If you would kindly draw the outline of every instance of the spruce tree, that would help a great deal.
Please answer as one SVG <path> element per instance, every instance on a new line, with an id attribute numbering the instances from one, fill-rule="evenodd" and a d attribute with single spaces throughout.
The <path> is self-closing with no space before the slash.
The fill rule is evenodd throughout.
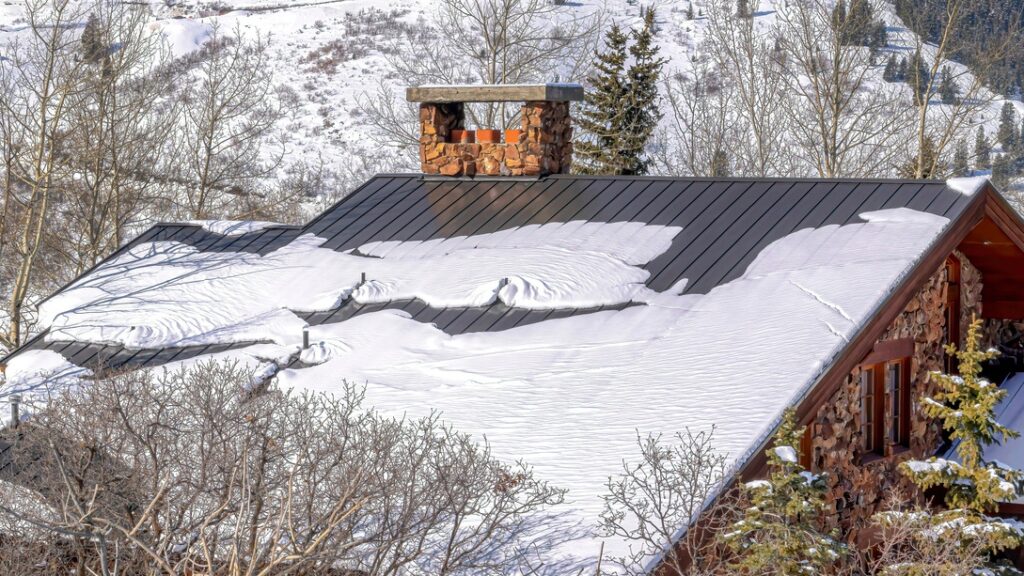
<path id="1" fill-rule="evenodd" d="M 906 80 L 913 90 L 915 105 L 922 106 L 930 97 L 929 89 L 930 81 L 930 76 L 921 54 L 920 47 L 918 49 L 908 66 L 907 73 L 908 76 Z"/>
<path id="2" fill-rule="evenodd" d="M 900 469 L 923 491 L 937 486 L 944 489 L 945 510 L 933 512 L 931 523 L 936 532 L 955 531 L 956 536 L 993 552 L 1013 548 L 1024 543 L 1024 527 L 985 515 L 997 512 L 999 502 L 1012 501 L 1024 492 L 1024 473 L 984 459 L 984 447 L 1016 437 L 1018 433 L 999 424 L 995 418 L 995 409 L 1007 392 L 981 376 L 982 363 L 997 356 L 998 351 L 980 351 L 982 322 L 976 319 L 969 328 L 965 348 L 959 351 L 955 345 L 949 345 L 946 350 L 958 359 L 959 376 L 932 373 L 940 388 L 936 396 L 924 398 L 920 405 L 924 414 L 940 421 L 955 446 L 956 460 L 933 457 L 926 460 L 911 460 L 900 464 Z"/>
<path id="3" fill-rule="evenodd" d="M 898 79 L 898 66 L 895 54 L 891 54 L 886 64 L 883 74 L 883 80 L 887 82 L 896 82 Z"/>
<path id="4" fill-rule="evenodd" d="M 741 496 L 745 502 L 743 517 L 719 538 L 734 554 L 730 573 L 749 574 L 781 574 L 788 575 L 829 573 L 846 553 L 846 548 L 837 538 L 837 534 L 826 529 L 823 520 L 827 508 L 825 498 L 827 488 L 823 476 L 810 473 L 801 467 L 799 448 L 804 429 L 796 427 L 794 412 L 791 408 L 784 413 L 783 421 L 774 437 L 774 447 L 767 450 L 768 478 L 741 485 Z"/>
<path id="5" fill-rule="evenodd" d="M 1011 155 L 1006 153 L 997 155 L 992 163 L 992 173 L 991 180 L 994 185 L 999 188 L 1007 188 L 1016 172 L 1014 160 Z"/>
<path id="6" fill-rule="evenodd" d="M 841 44 L 848 44 L 848 35 L 846 31 L 847 22 L 848 22 L 846 6 L 846 0 L 838 0 L 832 11 L 831 19 L 833 30 L 839 35 Z"/>
<path id="7" fill-rule="evenodd" d="M 645 158 L 646 146 L 662 117 L 660 106 L 659 86 L 662 69 L 666 60 L 659 56 L 659 48 L 654 39 L 656 15 L 653 7 L 646 9 L 644 16 L 644 23 L 641 29 L 632 33 L 633 43 L 629 50 L 633 62 L 627 71 L 628 87 L 628 100 L 624 116 L 623 152 L 622 174 L 627 175 L 647 174 L 648 164 Z"/>
<path id="8" fill-rule="evenodd" d="M 106 44 L 103 39 L 103 32 L 99 20 L 95 14 L 90 14 L 84 27 L 80 38 L 82 59 L 87 62 L 92 63 L 96 63 L 105 55 L 107 48 Z"/>
<path id="9" fill-rule="evenodd" d="M 694 12 L 693 7 L 692 0 L 688 3 L 688 6 L 686 12 L 686 16 L 687 20 L 693 20 L 694 18 Z"/>
<path id="10" fill-rule="evenodd" d="M 576 172 L 591 174 L 618 174 L 622 169 L 618 156 L 623 146 L 621 140 L 624 124 L 624 108 L 628 93 L 628 81 L 625 74 L 626 67 L 628 36 L 614 22 L 606 34 L 604 51 L 596 53 L 595 72 L 587 79 L 591 87 L 585 95 L 585 104 L 579 114 L 577 124 L 588 136 L 576 142 L 574 150 Z"/>
<path id="11" fill-rule="evenodd" d="M 991 158 L 991 147 L 987 139 L 983 126 L 979 126 L 975 142 L 975 166 L 980 170 L 984 170 L 990 168 Z"/>
<path id="12" fill-rule="evenodd" d="M 907 71 L 908 65 L 906 57 L 901 57 L 896 77 L 899 82 L 905 82 L 907 78 Z"/>
<path id="13" fill-rule="evenodd" d="M 732 175 L 729 158 L 727 153 L 723 148 L 718 148 L 714 153 L 711 160 L 711 164 L 709 172 L 709 176 L 722 178 L 723 177 L 728 177 Z"/>
<path id="14" fill-rule="evenodd" d="M 737 6 L 736 15 L 741 18 L 752 18 L 753 15 L 749 4 L 749 0 L 737 0 Z"/>
<path id="15" fill-rule="evenodd" d="M 955 79 L 953 78 L 948 66 L 944 66 L 941 73 L 941 78 L 939 88 L 939 92 L 941 99 L 944 104 L 955 104 L 959 97 L 959 91 Z"/>
<path id="16" fill-rule="evenodd" d="M 1019 135 L 1017 131 L 1016 111 L 1012 103 L 1006 101 L 1001 110 L 999 127 L 997 133 L 997 139 L 1002 145 L 1005 153 L 1016 147 Z"/>
<path id="17" fill-rule="evenodd" d="M 953 167 L 954 175 L 960 177 L 969 176 L 971 171 L 970 168 L 970 155 L 967 141 L 964 137 L 958 140 L 955 150 L 953 162 Z"/>
<path id="18" fill-rule="evenodd" d="M 942 167 L 937 165 L 936 160 L 937 153 L 934 141 L 930 138 L 926 137 L 918 154 L 912 158 L 909 162 L 900 169 L 901 177 L 911 179 L 917 178 L 926 179 L 936 179 L 941 177 L 943 172 Z M 923 172 L 919 176 L 917 171 L 919 164 L 923 166 Z"/>

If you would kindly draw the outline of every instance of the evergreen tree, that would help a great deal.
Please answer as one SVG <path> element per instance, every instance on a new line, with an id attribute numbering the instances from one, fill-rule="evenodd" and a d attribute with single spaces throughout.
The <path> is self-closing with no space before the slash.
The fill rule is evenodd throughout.
<path id="1" fill-rule="evenodd" d="M 948 66 L 944 66 L 942 70 L 939 88 L 939 92 L 941 99 L 944 104 L 952 104 L 956 103 L 959 97 L 959 89 L 954 78 L 953 78 Z"/>
<path id="2" fill-rule="evenodd" d="M 645 158 L 646 146 L 662 117 L 660 106 L 659 86 L 662 69 L 666 60 L 659 56 L 659 48 L 654 39 L 656 16 L 655 11 L 652 7 L 645 10 L 644 23 L 641 29 L 632 33 L 634 43 L 628 49 L 633 61 L 627 72 L 628 86 L 628 99 L 624 117 L 625 121 L 622 139 L 625 145 L 622 154 L 623 175 L 647 174 L 648 164 Z"/>
<path id="3" fill-rule="evenodd" d="M 840 41 L 845 44 L 848 38 L 845 32 L 845 28 L 848 20 L 847 15 L 846 0 L 838 0 L 833 9 L 831 17 L 833 30 L 837 32 L 840 36 Z"/>
<path id="4" fill-rule="evenodd" d="M 901 177 L 911 179 L 919 177 L 925 179 L 936 179 L 942 177 L 941 170 L 934 169 L 939 167 L 936 162 L 936 157 L 937 153 L 934 142 L 931 138 L 925 138 L 922 147 L 917 156 L 915 156 L 905 165 L 900 169 Z M 924 172 L 918 177 L 917 170 L 919 163 L 924 166 Z"/>
<path id="5" fill-rule="evenodd" d="M 585 104 L 579 114 L 578 125 L 589 136 L 575 143 L 574 154 L 574 167 L 579 173 L 600 174 L 619 174 L 622 168 L 619 158 L 620 151 L 624 147 L 621 140 L 624 124 L 624 108 L 628 93 L 628 81 L 625 74 L 626 69 L 628 37 L 614 22 L 606 34 L 604 51 L 596 53 L 595 71 L 588 79 L 591 89 L 585 93 Z"/>
<path id="6" fill-rule="evenodd" d="M 887 82 L 894 82 L 898 81 L 898 66 L 895 54 L 891 54 L 886 64 L 883 74 L 883 80 Z"/>
<path id="7" fill-rule="evenodd" d="M 887 28 L 884 22 L 878 20 L 873 24 L 870 45 L 873 50 L 879 50 L 888 46 Z"/>
<path id="8" fill-rule="evenodd" d="M 727 152 L 723 149 L 717 148 L 712 157 L 711 164 L 709 172 L 709 176 L 714 177 L 728 177 L 732 175 L 729 158 Z"/>
<path id="9" fill-rule="evenodd" d="M 930 97 L 929 89 L 930 81 L 929 71 L 926 67 L 919 48 L 908 66 L 907 73 L 908 76 L 906 80 L 913 90 L 915 104 L 919 106 L 923 105 Z"/>
<path id="10" fill-rule="evenodd" d="M 997 187 L 1003 189 L 1009 186 L 1016 172 L 1015 162 L 1010 154 L 998 154 L 995 158 L 992 164 L 992 175 L 991 179 L 993 184 Z"/>
<path id="11" fill-rule="evenodd" d="M 901 57 L 896 77 L 899 82 L 905 82 L 907 78 L 908 63 L 906 57 Z"/>
<path id="12" fill-rule="evenodd" d="M 995 350 L 984 352 L 979 349 L 982 322 L 976 319 L 969 328 L 965 349 L 958 351 L 955 345 L 948 346 L 946 350 L 957 358 L 960 376 L 933 373 L 940 390 L 933 398 L 923 398 L 920 409 L 929 417 L 939 420 L 955 444 L 956 460 L 933 457 L 925 461 L 913 460 L 900 464 L 900 468 L 922 491 L 938 486 L 945 490 L 945 510 L 934 512 L 930 523 L 936 532 L 954 531 L 958 539 L 971 541 L 993 552 L 1013 548 L 1024 542 L 1024 529 L 1000 519 L 991 518 L 985 515 L 996 511 L 999 502 L 1012 501 L 1024 492 L 1024 474 L 999 464 L 984 461 L 984 447 L 1018 436 L 1017 432 L 1000 425 L 995 418 L 995 409 L 1007 392 L 981 377 L 982 363 L 999 355 Z"/>
<path id="13" fill-rule="evenodd" d="M 803 429 L 796 427 L 794 412 L 791 408 L 785 414 L 781 425 L 774 438 L 774 447 L 766 451 L 768 462 L 768 479 L 749 482 L 740 487 L 745 502 L 743 517 L 720 537 L 735 555 L 731 573 L 750 574 L 782 574 L 787 575 L 828 573 L 846 553 L 846 547 L 836 539 L 835 534 L 826 531 L 823 520 L 826 509 L 825 496 L 827 488 L 823 477 L 806 471 L 800 464 L 799 449 Z"/>
<path id="14" fill-rule="evenodd" d="M 1006 102 L 1001 109 L 1000 122 L 997 134 L 997 139 L 1002 145 L 1005 153 L 1016 147 L 1018 139 L 1016 115 L 1015 109 L 1012 103 Z"/>
<path id="15" fill-rule="evenodd" d="M 688 6 L 686 12 L 686 16 L 687 20 L 693 20 L 694 18 L 694 11 L 693 7 L 692 0 L 688 3 Z"/>
<path id="16" fill-rule="evenodd" d="M 749 0 L 737 0 L 737 6 L 736 15 L 741 18 L 752 18 L 753 15 L 749 4 Z"/>
<path id="17" fill-rule="evenodd" d="M 991 148 L 986 136 L 983 126 L 979 126 L 977 133 L 975 144 L 975 165 L 977 169 L 982 170 L 990 168 L 991 158 Z"/>
<path id="18" fill-rule="evenodd" d="M 87 62 L 96 63 L 106 54 L 107 46 L 103 38 L 103 32 L 99 20 L 95 14 L 90 14 L 81 35 L 81 49 L 82 59 Z"/>
<path id="19" fill-rule="evenodd" d="M 648 166 L 644 155 L 647 144 L 661 118 L 658 87 L 665 60 L 659 56 L 659 49 L 654 39 L 656 16 L 653 8 L 645 9 L 643 27 L 627 34 L 614 24 L 606 35 L 604 52 L 597 54 L 596 71 L 588 80 L 593 88 L 586 96 L 586 104 L 580 116 L 579 126 L 588 135 L 576 145 L 577 169 L 580 173 L 617 175 L 632 175 L 646 173 Z"/>
<path id="20" fill-rule="evenodd" d="M 969 176 L 971 172 L 970 167 L 970 155 L 966 138 L 961 138 L 957 143 L 954 155 L 953 166 L 954 176 Z"/>

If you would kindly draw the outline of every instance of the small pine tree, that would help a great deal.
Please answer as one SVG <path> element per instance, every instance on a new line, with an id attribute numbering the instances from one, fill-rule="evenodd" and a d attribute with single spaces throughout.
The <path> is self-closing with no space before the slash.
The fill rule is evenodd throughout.
<path id="1" fill-rule="evenodd" d="M 970 155 L 966 138 L 961 138 L 957 143 L 955 150 L 953 162 L 953 170 L 955 175 L 960 177 L 969 176 L 971 172 L 970 167 Z"/>
<path id="2" fill-rule="evenodd" d="M 651 7 L 645 11 L 643 28 L 632 33 L 634 43 L 628 48 L 633 61 L 627 72 L 627 78 L 629 83 L 628 100 L 624 116 L 624 131 L 622 138 L 625 144 L 623 152 L 622 174 L 627 175 L 647 174 L 649 164 L 645 158 L 647 144 L 661 119 L 659 87 L 662 69 L 666 61 L 659 56 L 659 48 L 654 39 L 656 17 L 655 10 Z"/>
<path id="3" fill-rule="evenodd" d="M 718 148 L 712 156 L 709 176 L 721 178 L 728 177 L 732 175 L 728 153 L 723 148 Z"/>
<path id="4" fill-rule="evenodd" d="M 846 0 L 838 0 L 832 11 L 831 19 L 833 30 L 839 35 L 841 43 L 846 44 L 848 40 L 848 35 L 846 31 L 847 21 L 848 23 L 846 4 Z"/>
<path id="5" fill-rule="evenodd" d="M 687 8 L 686 12 L 685 12 L 687 21 L 688 20 L 693 20 L 695 16 L 694 15 L 694 11 L 692 1 L 690 1 Z"/>
<path id="6" fill-rule="evenodd" d="M 992 163 L 992 175 L 991 179 L 993 184 L 999 188 L 1004 188 L 1008 187 L 1016 172 L 1014 160 L 1010 154 L 998 154 Z"/>
<path id="7" fill-rule="evenodd" d="M 896 77 L 898 82 L 906 82 L 907 78 L 908 63 L 906 57 L 901 57 Z"/>
<path id="8" fill-rule="evenodd" d="M 955 80 L 952 75 L 948 66 L 944 66 L 941 73 L 941 78 L 939 88 L 939 92 L 941 99 L 944 104 L 955 104 L 959 98 L 959 89 Z"/>
<path id="9" fill-rule="evenodd" d="M 628 37 L 614 22 L 606 34 L 604 51 L 596 53 L 595 71 L 588 79 L 591 89 L 585 94 L 585 105 L 578 116 L 578 125 L 588 136 L 575 143 L 574 153 L 575 157 L 574 166 L 578 172 L 592 174 L 617 174 L 622 170 L 618 157 L 623 146 L 621 140 L 624 117 L 624 106 L 628 93 L 628 82 L 625 75 Z"/>
<path id="10" fill-rule="evenodd" d="M 931 96 L 929 88 L 931 79 L 927 67 L 926 67 L 919 48 L 912 60 L 908 65 L 906 82 L 910 85 L 914 93 L 914 99 L 915 105 L 920 106 L 924 105 Z"/>
<path id="11" fill-rule="evenodd" d="M 749 503 L 744 508 L 744 516 L 720 537 L 735 555 L 731 573 L 752 574 L 814 574 L 827 573 L 846 553 L 846 547 L 836 539 L 836 534 L 827 532 L 824 523 L 826 485 L 822 476 L 809 473 L 799 464 L 799 445 L 804 429 L 796 427 L 794 412 L 791 408 L 786 413 L 774 439 L 774 447 L 766 451 L 768 462 L 768 479 L 746 483 L 741 487 L 742 497 Z"/>
<path id="12" fill-rule="evenodd" d="M 752 18 L 753 15 L 750 7 L 749 0 L 737 0 L 737 6 L 736 15 L 741 18 Z"/>
<path id="13" fill-rule="evenodd" d="M 95 14 L 91 14 L 88 18 L 80 39 L 82 59 L 87 62 L 92 63 L 98 62 L 105 54 L 107 50 L 107 46 L 103 39 L 103 32 L 99 20 Z"/>
<path id="14" fill-rule="evenodd" d="M 940 388 L 936 396 L 924 398 L 920 405 L 924 414 L 941 422 L 955 445 L 956 461 L 933 457 L 925 461 L 911 460 L 901 464 L 900 468 L 922 491 L 936 486 L 944 488 L 946 509 L 932 514 L 933 529 L 940 532 L 953 530 L 958 538 L 970 540 L 993 552 L 1013 548 L 1024 542 L 1024 528 L 984 515 L 996 511 L 999 501 L 1012 501 L 1024 491 L 1024 474 L 996 463 L 986 462 L 983 457 L 985 447 L 1018 436 L 1016 432 L 1001 425 L 995 420 L 995 409 L 1007 392 L 981 377 L 982 363 L 999 355 L 995 350 L 979 351 L 982 322 L 976 319 L 969 328 L 965 348 L 961 350 L 951 343 L 946 350 L 958 359 L 960 376 L 932 373 Z"/>
<path id="15" fill-rule="evenodd" d="M 936 161 L 937 153 L 934 142 L 931 138 L 925 137 L 922 147 L 917 156 L 915 156 L 905 165 L 900 170 L 901 177 L 912 179 L 918 178 L 925 179 L 936 179 L 941 177 L 942 168 Z M 923 167 L 922 173 L 918 174 L 918 169 L 919 165 Z"/>
<path id="16" fill-rule="evenodd" d="M 1016 112 L 1012 103 L 1006 101 L 1001 110 L 999 127 L 997 133 L 997 140 L 1002 144 L 1004 151 L 1008 151 L 1016 147 L 1019 136 L 1017 129 Z"/>
<path id="17" fill-rule="evenodd" d="M 879 50 L 888 46 L 888 41 L 887 28 L 884 22 L 879 20 L 874 23 L 871 36 L 872 38 L 870 46 L 874 50 Z"/>
<path id="18" fill-rule="evenodd" d="M 891 54 L 886 64 L 883 74 L 883 80 L 887 82 L 894 82 L 898 81 L 898 66 L 895 54 Z"/>
<path id="19" fill-rule="evenodd" d="M 991 160 L 991 147 L 987 139 L 983 126 L 979 126 L 975 142 L 975 165 L 977 169 L 982 170 L 990 168 Z"/>

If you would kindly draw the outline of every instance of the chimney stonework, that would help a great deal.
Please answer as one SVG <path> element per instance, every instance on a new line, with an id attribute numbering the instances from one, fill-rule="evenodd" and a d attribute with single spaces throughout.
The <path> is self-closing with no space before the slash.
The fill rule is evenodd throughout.
<path id="1" fill-rule="evenodd" d="M 582 100 L 583 90 L 581 86 L 568 84 L 547 84 L 527 86 L 456 86 L 409 88 L 407 96 L 411 102 L 420 102 L 420 152 L 421 168 L 424 174 L 457 177 L 492 176 L 515 176 L 536 177 L 569 172 L 572 160 L 572 131 L 570 102 Z M 500 142 L 459 143 L 451 141 L 451 131 L 465 129 L 465 102 L 514 102 L 522 102 L 521 117 L 521 135 L 518 143 Z"/>

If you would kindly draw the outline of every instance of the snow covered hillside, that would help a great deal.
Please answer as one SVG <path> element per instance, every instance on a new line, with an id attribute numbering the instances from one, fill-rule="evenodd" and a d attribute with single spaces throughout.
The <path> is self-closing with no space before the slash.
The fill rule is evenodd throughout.
<path id="1" fill-rule="evenodd" d="M 150 0 L 153 30 L 164 34 L 174 54 L 181 56 L 200 48 L 216 27 L 229 36 L 237 29 L 246 34 L 269 34 L 274 80 L 288 113 L 278 127 L 279 139 L 285 143 L 287 163 L 298 162 L 332 171 L 340 177 L 337 186 L 351 188 L 373 173 L 417 170 L 416 151 L 412 146 L 399 150 L 381 147 L 379 129 L 368 120 L 361 105 L 389 98 L 402 103 L 408 80 L 395 73 L 387 58 L 396 54 L 396 45 L 426 28 L 435 19 L 439 6 L 432 0 L 232 0 L 182 2 L 171 0 Z M 692 71 L 695 59 L 700 57 L 708 23 L 705 0 L 654 3 L 658 8 L 657 40 L 666 59 L 665 77 Z M 579 0 L 560 7 L 560 18 L 566 21 L 600 15 L 625 27 L 639 26 L 641 4 L 632 0 Z M 886 1 L 879 16 L 888 26 L 889 46 L 882 51 L 866 88 L 881 84 L 884 65 L 889 54 L 910 56 L 917 42 L 914 34 L 903 26 Z M 0 41 L 23 28 L 18 0 L 0 2 Z M 768 29 L 785 5 L 784 0 L 761 0 L 754 15 L 757 28 Z M 1002 100 L 997 100 L 970 120 L 985 123 L 987 133 L 995 134 Z M 551 79 L 564 78 L 568 70 L 551 70 Z M 944 106 L 939 103 L 931 114 L 941 117 Z M 1024 113 L 1024 103 L 1013 101 L 1019 113 Z M 665 124 L 672 118 L 667 101 Z M 912 99 L 912 91 L 906 86 L 906 99 Z M 963 68 L 953 63 L 952 67 L 958 74 Z"/>

